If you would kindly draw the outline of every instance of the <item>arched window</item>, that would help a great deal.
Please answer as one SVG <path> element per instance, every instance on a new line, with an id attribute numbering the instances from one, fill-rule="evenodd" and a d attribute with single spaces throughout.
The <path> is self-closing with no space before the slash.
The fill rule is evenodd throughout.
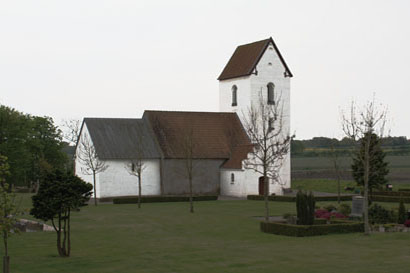
<path id="1" fill-rule="evenodd" d="M 237 87 L 238 86 L 234 85 L 232 87 L 232 106 L 237 106 Z"/>
<path id="2" fill-rule="evenodd" d="M 273 83 L 268 83 L 267 87 L 268 95 L 267 93 L 268 100 L 268 104 L 272 104 L 276 103 L 274 101 L 274 87 L 275 87 Z"/>
<path id="3" fill-rule="evenodd" d="M 231 173 L 231 183 L 234 183 L 235 179 L 235 177 L 234 173 Z"/>

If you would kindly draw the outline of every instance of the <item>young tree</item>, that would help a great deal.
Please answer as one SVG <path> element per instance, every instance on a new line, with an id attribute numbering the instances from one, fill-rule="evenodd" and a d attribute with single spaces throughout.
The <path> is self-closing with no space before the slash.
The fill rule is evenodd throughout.
<path id="1" fill-rule="evenodd" d="M 145 167 L 143 159 L 144 155 L 143 153 L 144 149 L 143 144 L 143 137 L 141 133 L 137 131 L 136 140 L 135 138 L 136 148 L 136 157 L 133 159 L 125 166 L 129 174 L 134 176 L 137 177 L 138 181 L 138 208 L 141 208 L 141 204 L 142 182 L 142 174 Z"/>
<path id="2" fill-rule="evenodd" d="M 381 139 L 375 134 L 371 134 L 371 136 L 365 136 L 359 140 L 360 142 L 360 147 L 358 151 L 354 154 L 352 168 L 352 173 L 354 178 L 358 185 L 364 186 L 364 165 L 361 159 L 364 158 L 365 147 L 367 138 L 370 138 L 369 147 L 369 153 L 371 156 L 369 159 L 369 176 L 368 183 L 370 200 L 372 195 L 373 190 L 378 188 L 383 185 L 387 183 L 386 175 L 389 173 L 388 164 L 385 160 L 386 155 L 381 146 Z"/>
<path id="3" fill-rule="evenodd" d="M 336 177 L 337 181 L 337 194 L 338 199 L 337 200 L 338 204 L 340 204 L 341 188 L 341 172 L 342 174 L 340 159 L 338 151 L 335 149 L 335 145 L 334 142 L 331 142 L 330 146 L 331 150 L 331 159 Z"/>
<path id="4" fill-rule="evenodd" d="M 194 137 L 194 133 L 192 128 L 188 128 L 183 134 L 181 140 L 181 145 L 184 157 L 184 172 L 189 184 L 189 192 L 190 212 L 194 214 L 193 199 L 193 180 L 195 169 L 194 151 L 195 149 Z"/>
<path id="5" fill-rule="evenodd" d="M 92 142 L 90 137 L 86 132 L 81 138 L 78 144 L 77 151 L 77 156 L 81 164 L 86 166 L 81 168 L 82 173 L 86 175 L 93 175 L 94 195 L 94 202 L 97 206 L 96 187 L 96 174 L 103 172 L 109 167 L 104 161 L 100 160 L 97 154 L 95 147 Z"/>
<path id="6" fill-rule="evenodd" d="M 15 197 L 14 193 L 11 193 L 9 186 L 6 182 L 6 178 L 9 174 L 9 168 L 6 157 L 0 155 L 0 219 L 0 229 L 2 236 L 4 245 L 3 268 L 3 273 L 10 273 L 10 259 L 8 251 L 8 239 L 15 231 L 14 226 L 17 221 L 17 216 L 19 212 L 16 205 L 15 201 Z"/>
<path id="7" fill-rule="evenodd" d="M 58 252 L 61 257 L 69 257 L 71 250 L 71 233 L 70 226 L 71 212 L 75 210 L 79 210 L 80 207 L 85 206 L 92 193 L 92 185 L 86 182 L 69 172 L 64 172 L 57 170 L 47 175 L 47 176 L 42 182 L 38 193 L 32 197 L 33 207 L 29 213 L 36 218 L 45 221 L 51 220 L 53 226 L 57 234 L 57 248 Z"/>
<path id="8" fill-rule="evenodd" d="M 244 125 L 246 131 L 250 139 L 254 146 L 249 158 L 245 162 L 245 168 L 252 169 L 258 173 L 263 174 L 264 180 L 265 221 L 269 221 L 269 205 L 268 201 L 269 189 L 269 182 L 270 178 L 274 183 L 281 183 L 280 176 L 280 171 L 290 151 L 290 144 L 292 139 L 285 127 L 283 111 L 283 105 L 280 94 L 272 104 L 267 104 L 264 100 L 260 92 L 257 105 L 252 105 L 245 116 Z"/>
<path id="9" fill-rule="evenodd" d="M 78 120 L 74 119 L 71 119 L 67 120 L 63 120 L 63 124 L 62 126 L 64 129 L 63 138 L 72 146 L 76 146 L 79 138 L 79 134 L 81 129 L 81 122 Z"/>
<path id="10" fill-rule="evenodd" d="M 358 159 L 362 162 L 363 166 L 364 201 L 364 224 L 365 226 L 364 235 L 370 235 L 369 219 L 369 213 L 368 209 L 369 203 L 369 187 L 370 167 L 370 163 L 373 159 L 375 155 L 374 150 L 371 150 L 371 136 L 374 134 L 381 138 L 383 136 L 385 127 L 387 120 L 387 108 L 381 105 L 376 105 L 375 98 L 373 100 L 364 105 L 362 109 L 358 109 L 353 101 L 350 106 L 349 113 L 342 112 L 342 127 L 345 134 L 355 142 L 364 144 L 363 153 L 358 153 Z M 361 142 L 357 141 L 361 139 Z"/>

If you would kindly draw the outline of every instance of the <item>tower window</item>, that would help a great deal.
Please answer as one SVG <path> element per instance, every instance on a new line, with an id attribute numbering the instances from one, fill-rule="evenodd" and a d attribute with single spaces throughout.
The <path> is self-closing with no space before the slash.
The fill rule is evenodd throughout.
<path id="1" fill-rule="evenodd" d="M 273 83 L 268 83 L 267 87 L 268 97 L 267 95 L 268 99 L 268 104 L 275 104 L 274 99 L 274 87 L 275 87 Z"/>
<path id="2" fill-rule="evenodd" d="M 237 106 L 237 87 L 238 86 L 234 85 L 232 87 L 232 106 Z"/>
<path id="3" fill-rule="evenodd" d="M 233 184 L 235 180 L 235 176 L 234 173 L 231 173 L 231 184 Z"/>

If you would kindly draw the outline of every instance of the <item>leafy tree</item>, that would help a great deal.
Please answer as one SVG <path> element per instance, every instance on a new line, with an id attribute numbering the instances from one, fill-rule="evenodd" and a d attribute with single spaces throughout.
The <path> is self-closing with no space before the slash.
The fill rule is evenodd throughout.
<path id="1" fill-rule="evenodd" d="M 369 212 L 369 184 L 371 172 L 370 171 L 371 164 L 377 151 L 374 147 L 371 151 L 372 136 L 375 135 L 382 139 L 387 119 L 387 109 L 381 105 L 376 105 L 374 97 L 373 100 L 364 105 L 361 109 L 356 109 L 356 105 L 353 100 L 348 113 L 342 112 L 342 126 L 344 133 L 356 143 L 359 141 L 360 146 L 359 151 L 363 149 L 363 153 L 359 152 L 357 158 L 363 163 L 363 173 L 362 173 L 364 189 L 364 235 L 370 235 Z"/>
<path id="2" fill-rule="evenodd" d="M 386 155 L 381 148 L 381 139 L 375 134 L 371 134 L 367 133 L 365 136 L 360 139 L 360 148 L 358 152 L 356 152 L 353 158 L 352 171 L 353 176 L 358 185 L 364 186 L 364 164 L 363 160 L 365 151 L 366 139 L 368 138 L 370 139 L 369 146 L 369 153 L 371 156 L 369 159 L 369 191 L 370 197 L 373 190 L 378 188 L 383 185 L 387 183 L 386 175 L 389 173 L 388 164 L 385 160 Z"/>
<path id="3" fill-rule="evenodd" d="M 0 219 L 0 230 L 2 235 L 4 246 L 3 269 L 3 273 L 9 273 L 9 269 L 10 261 L 8 250 L 8 239 L 12 233 L 12 229 L 15 232 L 13 228 L 17 221 L 18 210 L 15 201 L 15 195 L 10 192 L 9 186 L 6 182 L 6 178 L 9 174 L 9 168 L 6 157 L 0 155 Z"/>
<path id="4" fill-rule="evenodd" d="M 57 170 L 48 174 L 41 183 L 38 193 L 32 197 L 33 207 L 29 213 L 36 218 L 45 221 L 51 220 L 53 226 L 57 234 L 57 248 L 58 252 L 61 257 L 66 257 L 70 256 L 71 249 L 70 230 L 70 222 L 71 212 L 74 210 L 79 210 L 80 207 L 85 206 L 91 195 L 92 185 L 86 182 L 69 172 L 64 172 Z"/>
<path id="5" fill-rule="evenodd" d="M 11 174 L 8 180 L 9 184 L 20 185 L 24 184 L 29 186 L 33 182 L 39 182 L 46 171 L 52 169 L 65 167 L 67 162 L 67 158 L 62 150 L 64 145 L 61 137 L 61 133 L 54 124 L 52 119 L 48 117 L 38 117 L 25 114 L 4 105 L 0 105 L 0 154 L 7 156 Z"/>

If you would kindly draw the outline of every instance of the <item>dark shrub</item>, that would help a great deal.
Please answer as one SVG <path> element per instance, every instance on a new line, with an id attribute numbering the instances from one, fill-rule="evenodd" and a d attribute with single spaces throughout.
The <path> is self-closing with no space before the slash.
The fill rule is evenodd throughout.
<path id="1" fill-rule="evenodd" d="M 297 216 L 297 223 L 300 225 L 312 225 L 314 221 L 315 203 L 314 197 L 311 191 L 309 195 L 306 194 L 301 191 L 298 191 L 296 198 Z"/>
<path id="2" fill-rule="evenodd" d="M 405 223 L 407 217 L 406 212 L 406 208 L 405 208 L 403 200 L 400 200 L 398 215 L 398 224 L 404 224 L 404 221 Z"/>
<path id="3" fill-rule="evenodd" d="M 390 222 L 396 222 L 396 220 L 393 212 L 386 209 L 380 205 L 376 204 L 374 204 L 370 207 L 369 212 L 369 219 L 372 224 L 376 223 L 379 224 L 385 224 Z"/>
<path id="4" fill-rule="evenodd" d="M 329 212 L 336 211 L 337 210 L 336 206 L 332 205 L 334 204 L 330 204 L 324 207 L 324 209 L 325 209 Z"/>
<path id="5" fill-rule="evenodd" d="M 349 216 L 351 212 L 351 209 L 350 205 L 346 204 L 340 204 L 339 209 L 338 207 L 338 212 L 346 216 Z"/>

